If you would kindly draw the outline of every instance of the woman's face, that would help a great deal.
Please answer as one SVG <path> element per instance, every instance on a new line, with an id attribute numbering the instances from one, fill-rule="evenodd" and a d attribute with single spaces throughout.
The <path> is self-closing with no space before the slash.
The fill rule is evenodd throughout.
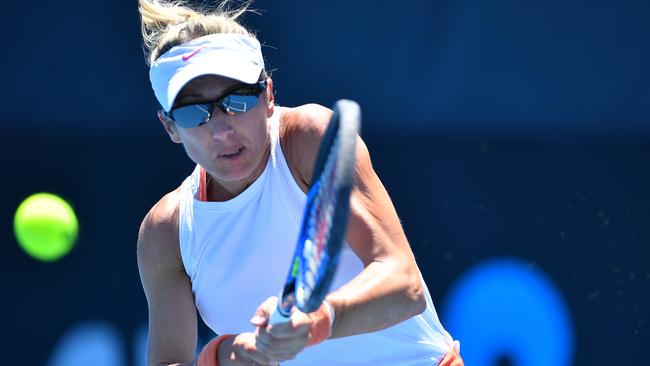
<path id="1" fill-rule="evenodd" d="M 267 118 L 273 114 L 272 84 L 269 79 L 269 86 L 259 97 L 257 105 L 252 109 L 241 114 L 229 115 L 218 108 L 214 108 L 209 121 L 201 126 L 192 128 L 183 128 L 166 120 L 163 123 L 173 142 L 182 143 L 189 157 L 207 171 L 217 183 L 230 192 L 243 190 L 259 176 L 265 167 L 267 154 L 270 148 L 270 140 L 267 123 Z M 174 106 L 196 103 L 212 102 L 223 96 L 223 93 L 241 82 L 214 75 L 205 75 L 193 79 L 182 89 L 175 101 Z"/>

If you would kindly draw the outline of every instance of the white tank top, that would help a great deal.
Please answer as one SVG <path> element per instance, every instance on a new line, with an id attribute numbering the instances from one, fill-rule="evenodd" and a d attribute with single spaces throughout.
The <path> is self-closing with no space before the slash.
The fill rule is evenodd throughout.
<path id="1" fill-rule="evenodd" d="M 239 195 L 230 200 L 222 202 L 205 202 L 198 200 L 200 169 L 199 165 L 181 186 L 179 228 L 180 250 L 185 269 L 191 280 L 196 306 L 204 322 L 217 334 L 250 332 L 254 329 L 250 320 L 258 306 L 268 297 L 278 295 L 287 276 L 294 249 L 306 196 L 294 179 L 283 155 L 279 139 L 280 108 L 276 108 L 274 114 L 269 120 L 271 147 L 270 156 L 265 169 L 258 179 Z M 458 346 L 440 323 L 425 284 L 427 308 L 423 313 L 382 331 L 329 340 L 306 349 L 294 360 L 282 363 L 287 365 L 436 365 L 450 348 Z M 363 270 L 363 264 L 350 248 L 346 246 L 332 288 L 339 288 Z"/>

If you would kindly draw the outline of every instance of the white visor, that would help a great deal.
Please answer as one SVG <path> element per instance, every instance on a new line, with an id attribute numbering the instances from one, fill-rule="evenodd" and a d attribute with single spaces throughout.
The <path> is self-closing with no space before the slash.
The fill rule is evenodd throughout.
<path id="1" fill-rule="evenodd" d="M 169 112 L 177 95 L 188 82 L 201 75 L 218 75 L 234 79 L 249 84 L 257 83 L 264 66 L 260 43 L 254 38 L 244 35 L 232 33 L 221 33 L 203 36 L 172 48 L 157 59 L 150 69 L 150 80 L 156 97 L 165 111 Z"/>

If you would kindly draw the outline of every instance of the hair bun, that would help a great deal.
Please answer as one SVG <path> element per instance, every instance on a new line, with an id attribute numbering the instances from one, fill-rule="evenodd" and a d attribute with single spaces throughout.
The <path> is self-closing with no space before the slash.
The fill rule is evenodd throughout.
<path id="1" fill-rule="evenodd" d="M 159 56 L 174 46 L 205 35 L 217 33 L 239 33 L 254 36 L 235 20 L 248 10 L 252 0 L 244 0 L 240 6 L 229 6 L 230 0 L 224 0 L 214 10 L 202 9 L 195 10 L 187 6 L 183 0 L 172 0 L 164 2 L 160 0 L 139 0 L 139 11 L 141 19 L 141 31 L 148 65 L 152 64 Z"/>

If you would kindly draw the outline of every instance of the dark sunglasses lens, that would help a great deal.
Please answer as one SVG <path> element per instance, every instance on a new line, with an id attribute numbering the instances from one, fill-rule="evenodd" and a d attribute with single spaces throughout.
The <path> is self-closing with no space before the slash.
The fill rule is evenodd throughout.
<path id="1" fill-rule="evenodd" d="M 211 105 L 207 104 L 194 104 L 177 108 L 172 111 L 174 120 L 180 127 L 187 128 L 197 127 L 204 123 L 209 117 Z"/>
<path id="2" fill-rule="evenodd" d="M 231 94 L 223 99 L 219 104 L 220 108 L 225 112 L 232 115 L 244 113 L 254 108 L 258 102 L 260 96 L 254 95 L 243 95 Z"/>

